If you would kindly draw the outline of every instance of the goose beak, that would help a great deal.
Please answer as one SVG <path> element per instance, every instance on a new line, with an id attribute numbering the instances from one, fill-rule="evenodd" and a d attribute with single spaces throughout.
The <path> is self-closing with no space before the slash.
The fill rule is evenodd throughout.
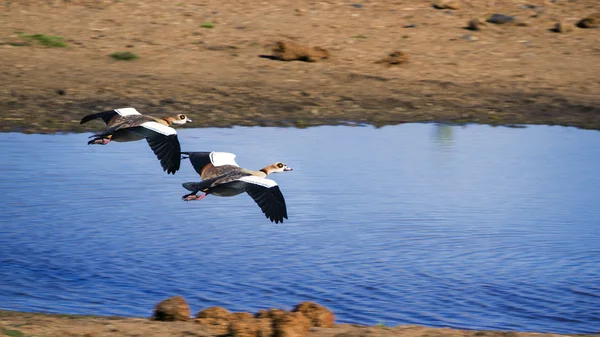
<path id="1" fill-rule="evenodd" d="M 287 167 L 287 166 L 282 170 L 285 171 L 291 171 L 294 170 L 290 167 Z"/>
<path id="2" fill-rule="evenodd" d="M 188 118 L 187 121 L 187 123 L 191 123 L 192 121 L 193 120 Z"/>

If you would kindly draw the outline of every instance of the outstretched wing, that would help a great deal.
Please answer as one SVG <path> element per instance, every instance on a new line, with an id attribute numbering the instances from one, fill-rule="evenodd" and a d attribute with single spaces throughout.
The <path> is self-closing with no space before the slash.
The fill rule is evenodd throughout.
<path id="1" fill-rule="evenodd" d="M 246 176 L 238 179 L 238 181 L 243 182 L 245 191 L 253 198 L 267 218 L 276 223 L 283 222 L 283 220 L 288 218 L 286 205 L 284 197 L 275 181 L 268 179 L 255 176 Z"/>
<path id="2" fill-rule="evenodd" d="M 202 170 L 206 165 L 211 164 L 210 156 L 211 152 L 181 152 L 182 155 L 188 155 L 188 157 L 191 163 L 195 170 L 198 174 L 201 174 Z"/>
<path id="3" fill-rule="evenodd" d="M 214 151 L 209 154 L 211 162 L 215 167 L 229 165 L 230 165 L 238 167 L 240 166 L 235 162 L 236 155 L 232 153 L 222 152 L 214 152 Z"/>
<path id="4" fill-rule="evenodd" d="M 181 158 L 181 149 L 175 129 L 156 122 L 146 122 L 137 127 L 128 128 L 127 130 L 135 133 L 145 138 L 156 156 L 159 160 L 164 171 L 171 174 L 175 174 L 175 172 L 179 170 Z"/>
<path id="5" fill-rule="evenodd" d="M 202 172 L 207 165 L 211 164 L 215 167 L 224 166 L 231 166 L 240 167 L 234 160 L 236 155 L 232 153 L 220 152 L 182 152 L 182 154 L 187 155 L 191 163 L 195 170 L 198 174 L 202 175 Z"/>
<path id="6" fill-rule="evenodd" d="M 100 118 L 104 121 L 107 126 L 113 118 L 118 115 L 122 116 L 137 115 L 141 115 L 136 109 L 132 108 L 123 108 L 121 109 L 117 109 L 96 113 L 88 115 L 82 118 L 79 124 L 83 124 L 89 121 L 94 120 Z"/>

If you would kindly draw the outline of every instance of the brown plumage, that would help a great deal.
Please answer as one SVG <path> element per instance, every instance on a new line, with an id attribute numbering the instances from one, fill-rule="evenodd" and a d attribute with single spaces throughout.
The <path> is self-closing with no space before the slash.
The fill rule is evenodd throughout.
<path id="1" fill-rule="evenodd" d="M 245 192 L 249 194 L 259 206 L 267 218 L 276 223 L 282 222 L 287 216 L 287 210 L 284 198 L 276 182 L 266 178 L 269 174 L 293 170 L 281 162 L 270 165 L 256 171 L 239 167 L 234 159 L 235 154 L 220 152 L 182 152 L 187 155 L 194 168 L 204 181 L 183 183 L 183 187 L 192 192 L 181 197 L 186 201 L 195 200 L 200 200 L 209 194 L 220 196 L 234 196 Z M 197 196 L 198 191 L 205 194 Z"/>
<path id="2" fill-rule="evenodd" d="M 174 174 L 180 167 L 180 161 L 181 157 L 180 146 L 175 129 L 170 125 L 179 125 L 191 122 L 191 119 L 182 114 L 163 118 L 159 118 L 143 115 L 133 108 L 122 108 L 88 115 L 82 118 L 80 124 L 101 118 L 108 127 L 103 131 L 95 134 L 90 137 L 89 145 L 94 144 L 105 145 L 112 141 L 121 142 L 135 141 L 143 139 L 146 139 L 154 153 L 160 161 L 164 171 Z"/>

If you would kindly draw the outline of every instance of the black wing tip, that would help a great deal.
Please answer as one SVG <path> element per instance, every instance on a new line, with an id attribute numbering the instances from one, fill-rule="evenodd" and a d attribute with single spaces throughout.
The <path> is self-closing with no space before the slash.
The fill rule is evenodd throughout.
<path id="1" fill-rule="evenodd" d="M 159 161 L 164 172 L 174 175 L 180 168 L 181 160 L 181 156 L 180 145 L 176 134 L 164 137 L 154 138 L 150 137 L 146 137 L 147 142 Z"/>
<path id="2" fill-rule="evenodd" d="M 91 120 L 96 119 L 96 114 L 91 114 L 86 116 L 81 119 L 80 124 L 83 124 L 89 122 Z"/>
<path id="3" fill-rule="evenodd" d="M 107 125 L 108 125 L 109 121 L 112 117 L 113 115 L 117 114 L 116 110 L 114 108 L 113 110 L 109 110 L 101 112 L 90 114 L 85 116 L 81 119 L 80 124 L 83 124 L 95 119 L 102 118 Z M 106 115 L 109 114 L 111 115 Z"/>
<path id="4" fill-rule="evenodd" d="M 246 191 L 258 205 L 267 219 L 276 224 L 284 222 L 284 218 L 288 219 L 287 209 L 283 195 L 277 185 L 270 188 L 265 188 L 254 186 L 246 189 Z"/>
<path id="5" fill-rule="evenodd" d="M 172 158 L 165 163 L 163 164 L 161 160 L 161 166 L 163 167 L 163 171 L 164 171 L 168 174 L 172 174 L 174 175 L 180 168 L 180 161 L 178 161 L 179 155 L 177 155 Z"/>
<path id="6" fill-rule="evenodd" d="M 285 222 L 284 221 L 284 218 L 287 219 L 289 218 L 285 215 L 280 217 L 268 217 L 270 216 L 265 214 L 267 218 L 269 218 L 270 221 L 276 223 L 276 224 Z"/>

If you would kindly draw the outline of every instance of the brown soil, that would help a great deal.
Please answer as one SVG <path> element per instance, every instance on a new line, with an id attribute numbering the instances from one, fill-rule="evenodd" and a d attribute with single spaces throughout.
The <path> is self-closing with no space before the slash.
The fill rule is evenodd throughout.
<path id="1" fill-rule="evenodd" d="M 0 336 L 45 337 L 98 337 L 111 336 L 152 337 L 179 336 L 218 337 L 222 336 L 208 325 L 200 324 L 195 320 L 172 322 L 162 322 L 139 318 L 105 317 L 24 313 L 0 310 Z M 332 328 L 311 328 L 307 337 L 561 337 L 566 335 L 514 332 L 487 331 L 467 330 L 458 330 L 446 328 L 431 328 L 409 325 L 403 325 L 394 327 L 380 326 L 364 326 L 344 324 L 337 324 Z M 576 335 L 583 337 L 587 336 L 591 337 L 600 335 Z"/>
<path id="2" fill-rule="evenodd" d="M 459 9 L 435 9 L 433 1 L 421 0 L 367 1 L 332 0 L 316 1 L 280 0 L 263 1 L 211 0 L 196 1 L 88 0 L 21 0 L 3 2 L 0 14 L 0 83 L 0 131 L 44 132 L 96 130 L 99 125 L 78 125 L 80 118 L 88 113 L 126 106 L 136 107 L 143 113 L 158 115 L 185 113 L 195 120 L 187 127 L 246 125 L 293 125 L 301 127 L 350 121 L 381 125 L 415 121 L 474 122 L 496 124 L 529 123 L 557 124 L 600 129 L 600 29 L 575 26 L 585 17 L 595 18 L 599 9 L 597 0 L 504 0 L 434 1 L 438 6 Z M 322 54 L 311 62 L 276 60 L 272 52 L 278 41 L 291 42 Z M 21 34 L 61 35 L 69 45 L 65 48 L 48 48 Z M 140 57 L 136 60 L 119 62 L 108 55 L 120 51 L 131 51 Z M 494 13 L 514 16 L 514 21 L 502 25 L 485 22 Z M 378 62 L 394 52 L 402 53 L 402 62 Z M 471 30 L 464 29 L 474 18 L 478 24 Z M 554 29 L 560 21 L 564 34 Z"/>

